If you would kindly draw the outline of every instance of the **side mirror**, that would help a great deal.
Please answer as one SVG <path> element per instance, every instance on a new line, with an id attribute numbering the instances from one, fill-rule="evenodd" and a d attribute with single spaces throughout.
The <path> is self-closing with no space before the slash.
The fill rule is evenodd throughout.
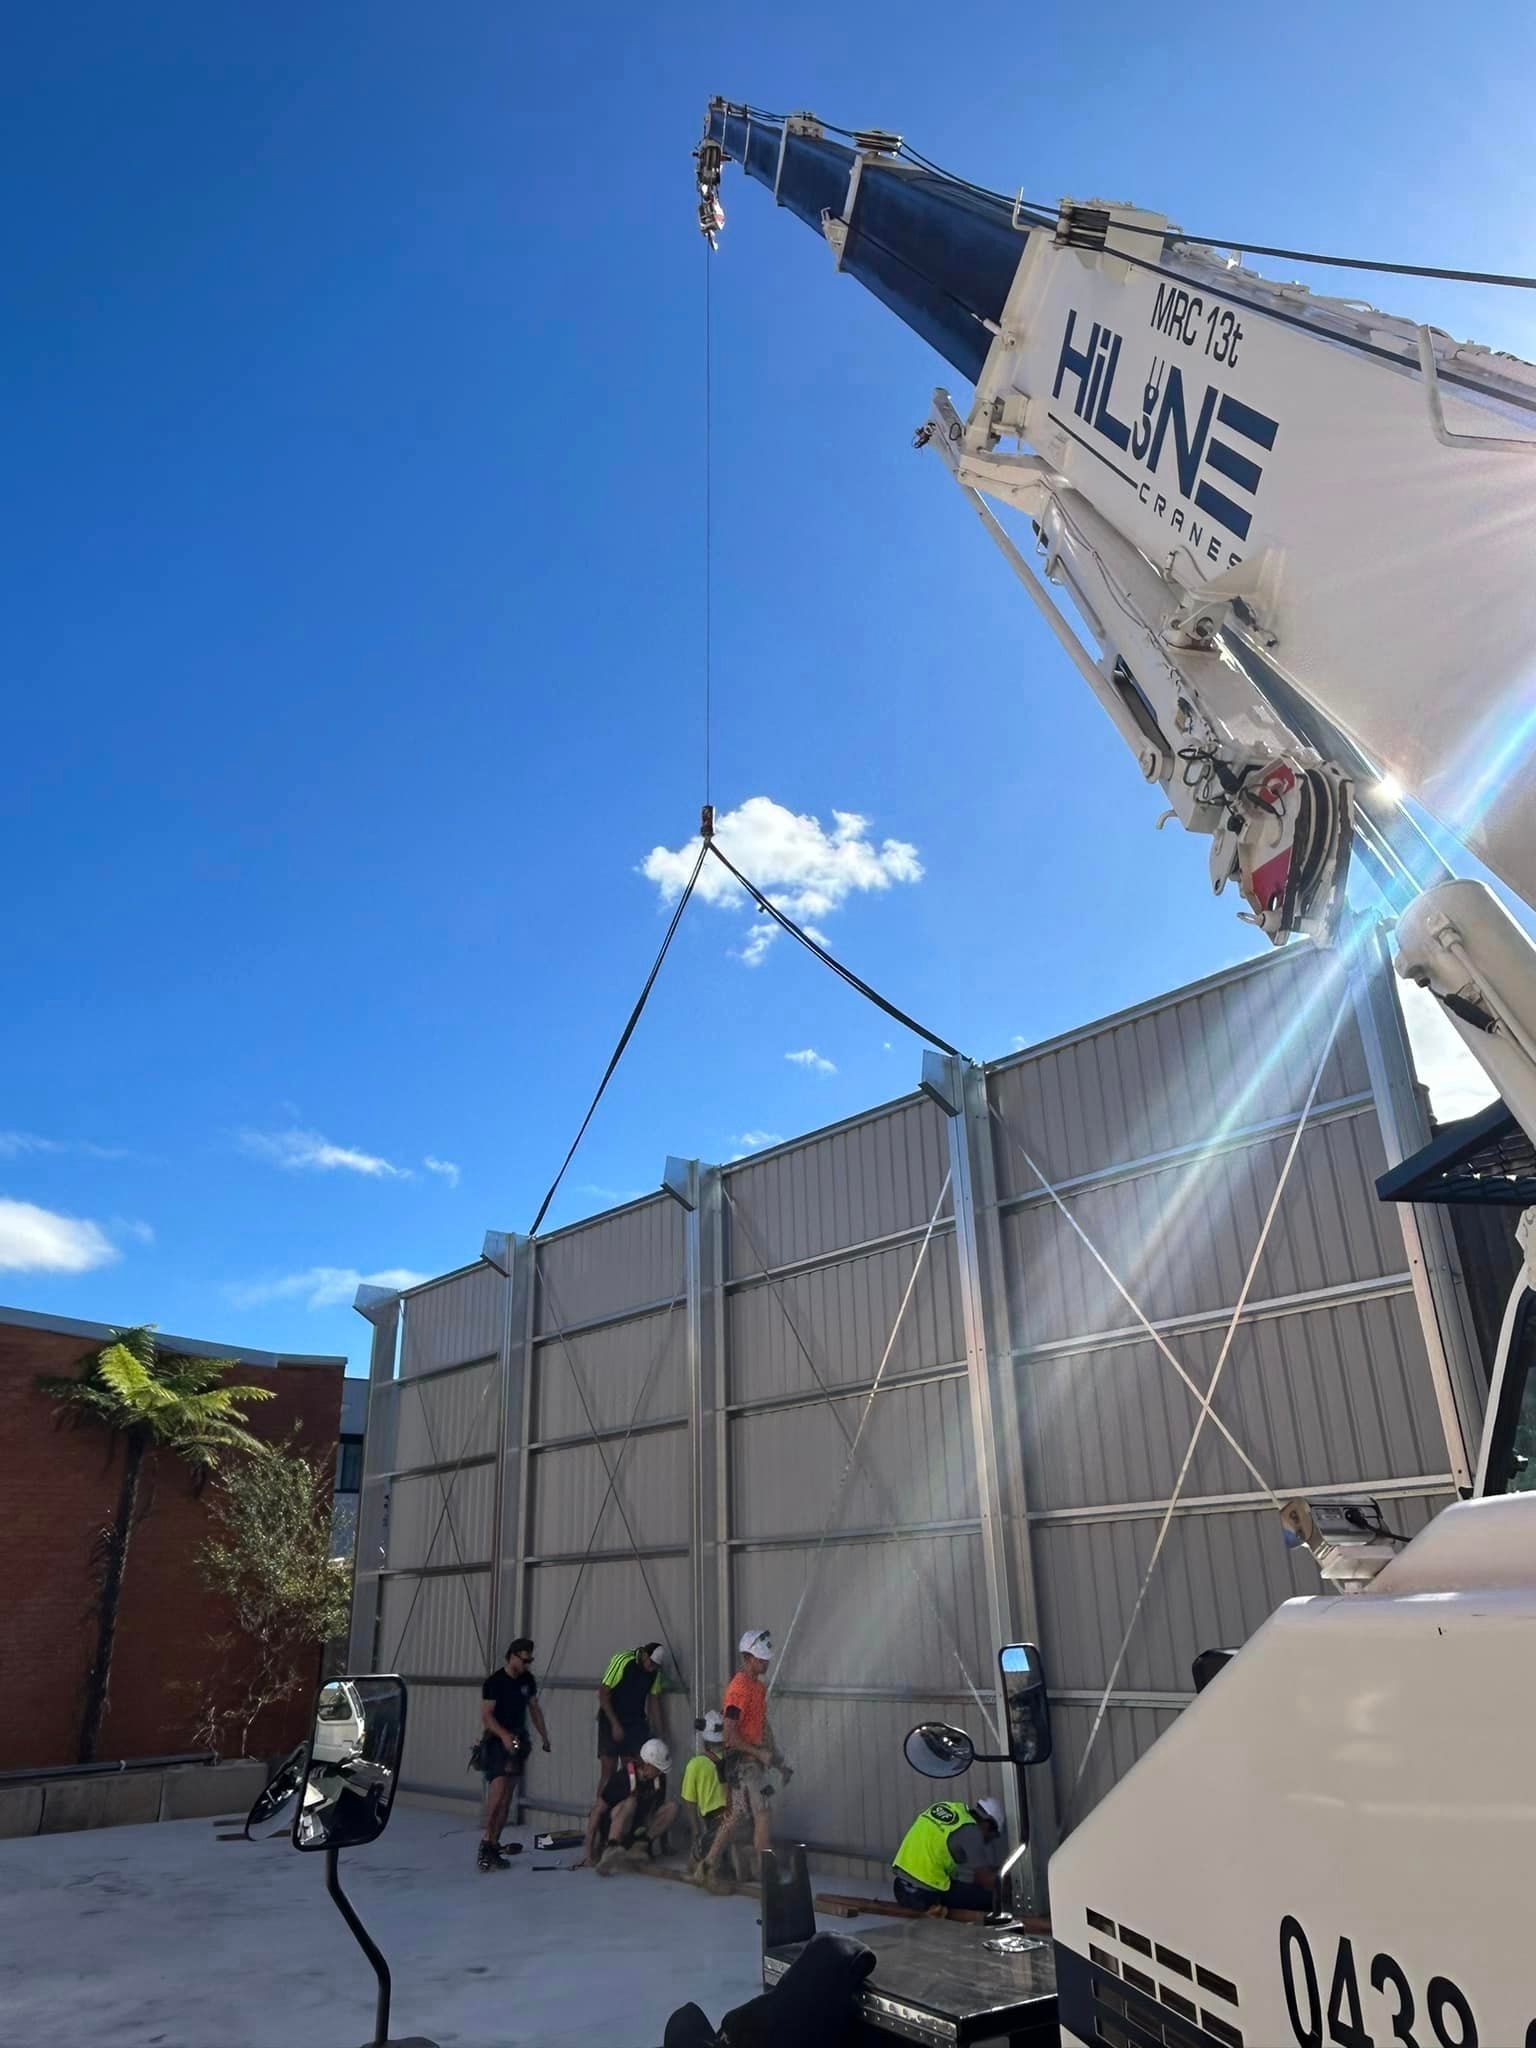
<path id="1" fill-rule="evenodd" d="M 380 1837 L 388 1822 L 398 1782 L 406 1713 L 406 1688 L 399 1676 L 347 1675 L 326 1684 L 318 1696 L 310 1744 L 304 1760 L 302 1790 L 293 1825 L 293 1845 L 302 1851 L 331 1850 L 368 1844 Z"/>
<path id="2" fill-rule="evenodd" d="M 999 1652 L 1001 1691 L 1006 1713 L 1008 1749 L 1012 1761 L 1019 1765 L 1033 1765 L 1048 1761 L 1053 1751 L 1050 1713 L 1043 1664 L 1038 1646 L 1031 1644 L 1015 1644 L 1002 1647 Z"/>
<path id="3" fill-rule="evenodd" d="M 905 1738 L 904 1751 L 908 1764 L 920 1774 L 937 1779 L 954 1778 L 969 1770 L 976 1759 L 974 1743 L 962 1730 L 948 1724 L 926 1723 L 913 1728 Z"/>

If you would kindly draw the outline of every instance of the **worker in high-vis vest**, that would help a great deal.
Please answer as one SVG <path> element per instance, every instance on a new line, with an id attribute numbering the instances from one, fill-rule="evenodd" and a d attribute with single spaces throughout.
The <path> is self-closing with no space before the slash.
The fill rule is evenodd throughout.
<path id="1" fill-rule="evenodd" d="M 897 1904 L 927 1912 L 935 1907 L 989 1911 L 996 1903 L 997 1874 L 994 1847 L 1001 1834 L 1004 1816 L 1000 1801 L 986 1796 L 966 1806 L 958 1802 L 939 1802 L 920 1813 L 909 1828 L 894 1858 L 893 1896 Z"/>

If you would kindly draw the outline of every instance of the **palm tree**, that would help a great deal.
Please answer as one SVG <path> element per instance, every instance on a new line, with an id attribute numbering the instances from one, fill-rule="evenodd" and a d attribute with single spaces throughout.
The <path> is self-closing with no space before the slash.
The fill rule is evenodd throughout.
<path id="1" fill-rule="evenodd" d="M 191 1468 L 198 1487 L 228 1451 L 251 1452 L 261 1447 L 245 1427 L 245 1403 L 273 1398 L 271 1389 L 222 1384 L 235 1361 L 161 1353 L 151 1327 L 114 1331 L 114 1341 L 86 1360 L 76 1378 L 42 1375 L 35 1381 L 39 1391 L 59 1402 L 71 1424 L 102 1427 L 123 1445 L 123 1467 L 113 1523 L 99 1533 L 97 1552 L 100 1574 L 95 1608 L 96 1646 L 86 1685 L 78 1748 L 79 1762 L 93 1762 L 109 1695 L 112 1661 L 128 1552 L 139 1513 L 139 1494 L 147 1460 L 159 1449 L 169 1451 Z"/>

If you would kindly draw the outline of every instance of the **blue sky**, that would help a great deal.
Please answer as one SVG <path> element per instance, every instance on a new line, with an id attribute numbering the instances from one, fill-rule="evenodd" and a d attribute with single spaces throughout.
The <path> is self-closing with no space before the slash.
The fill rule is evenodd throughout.
<path id="1" fill-rule="evenodd" d="M 167 5 L 148 11 L 82 4 L 12 17 L 0 154 L 9 201 L 4 303 L 7 588 L 6 1000 L 0 1007 L 0 1206 L 0 1301 L 236 1342 L 364 1357 L 365 1328 L 346 1306 L 358 1274 L 441 1271 L 475 1257 L 485 1228 L 526 1228 L 657 943 L 664 913 L 646 856 L 688 840 L 701 798 L 703 248 L 693 227 L 689 156 L 712 90 L 902 130 L 934 158 L 996 186 L 1131 197 L 1218 233 L 1493 268 L 1536 269 L 1536 170 L 1523 152 L 1536 33 L 1529 11 L 1502 5 L 1448 91 L 1443 17 L 1428 9 L 1288 8 L 1285 25 L 1208 6 L 967 18 L 887 0 L 877 9 L 588 8 L 566 18 L 504 5 Z M 1244 957 L 1252 935 L 1206 893 L 1204 842 L 1151 831 L 1158 806 L 933 462 L 908 445 L 942 365 L 834 267 L 819 242 L 732 173 L 715 273 L 715 802 L 761 800 L 820 825 L 776 831 L 803 909 L 871 980 L 975 1054 L 992 1056 Z M 699 902 L 553 1221 L 653 1186 L 667 1151 L 720 1158 L 850 1113 L 913 1084 L 919 1048 L 783 943 L 758 960 L 740 908 Z M 1516 295 L 1334 277 L 1392 307 L 1529 355 L 1536 330 Z"/>

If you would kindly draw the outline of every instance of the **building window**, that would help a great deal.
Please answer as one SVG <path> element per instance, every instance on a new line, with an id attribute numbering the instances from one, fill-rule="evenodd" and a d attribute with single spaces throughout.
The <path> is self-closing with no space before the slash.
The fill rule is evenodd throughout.
<path id="1" fill-rule="evenodd" d="M 340 1438 L 336 1486 L 337 1493 L 359 1493 L 361 1488 L 363 1445 L 362 1437 Z"/>

